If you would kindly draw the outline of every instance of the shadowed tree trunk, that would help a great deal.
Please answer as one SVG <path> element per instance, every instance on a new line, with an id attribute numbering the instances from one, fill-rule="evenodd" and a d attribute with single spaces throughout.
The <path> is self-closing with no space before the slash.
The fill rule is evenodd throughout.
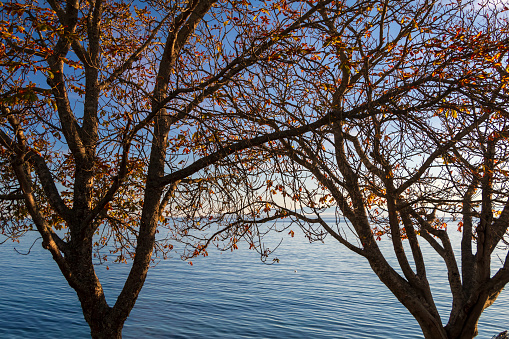
<path id="1" fill-rule="evenodd" d="M 231 83 L 249 82 L 249 72 L 256 72 L 259 62 L 287 49 L 283 43 L 330 0 L 304 4 L 298 8 L 282 6 L 270 16 L 267 8 L 234 2 L 210 0 L 175 1 L 153 1 L 144 5 L 113 1 L 49 1 L 43 3 L 27 2 L 2 4 L 0 27 L 1 34 L 0 141 L 2 164 L 0 202 L 7 212 L 1 217 L 15 225 L 9 231 L 2 222 L 2 232 L 15 239 L 34 225 L 43 238 L 43 247 L 49 251 L 71 287 L 76 291 L 93 338 L 120 338 L 123 325 L 134 305 L 145 280 L 155 251 L 164 258 L 171 249 L 171 242 L 155 241 L 158 227 L 177 234 L 178 225 L 171 225 L 169 219 L 182 217 L 193 221 L 197 214 L 219 215 L 232 212 L 213 205 L 207 210 L 213 191 L 217 191 L 215 200 L 225 199 L 224 195 L 235 190 L 238 175 L 227 166 L 229 157 L 242 152 L 250 157 L 249 148 L 286 136 L 297 135 L 326 124 L 331 114 L 285 130 L 257 129 L 250 113 L 227 110 L 220 106 L 224 89 Z M 133 259 L 132 268 L 114 305 L 108 305 L 94 265 L 106 261 L 108 256 L 122 262 Z M 263 22 L 251 19 L 260 14 L 264 16 Z"/>
<path id="2" fill-rule="evenodd" d="M 300 56 L 298 63 L 288 61 L 268 74 L 258 74 L 258 78 L 270 85 L 267 90 L 253 87 L 249 94 L 234 100 L 235 87 L 230 90 L 230 99 L 234 107 L 255 107 L 266 116 L 261 122 L 267 126 L 282 129 L 296 122 L 309 120 L 330 110 L 335 111 L 328 124 L 305 134 L 282 139 L 259 147 L 267 161 L 249 168 L 253 187 L 259 187 L 259 193 L 251 196 L 251 207 L 241 220 L 231 225 L 219 239 L 217 234 L 189 244 L 199 252 L 204 244 L 224 242 L 224 246 L 231 247 L 243 236 L 254 248 L 266 232 L 275 229 L 283 233 L 282 224 L 270 223 L 267 231 L 262 223 L 286 217 L 301 227 L 310 241 L 322 240 L 327 234 L 368 261 L 373 271 L 417 320 L 426 339 L 474 338 L 477 334 L 477 323 L 483 311 L 492 304 L 509 280 L 509 254 L 507 250 L 509 221 L 508 160 L 509 114 L 506 87 L 507 83 L 508 23 L 494 7 L 479 9 L 475 3 L 450 4 L 427 2 L 386 1 L 375 4 L 357 3 L 351 6 L 324 7 L 319 10 L 320 20 L 314 21 L 307 38 L 315 41 L 316 52 Z M 453 302 L 447 319 L 438 313 L 427 276 L 426 258 L 421 249 L 423 242 L 432 248 L 445 264 Z M 384 239 L 392 244 L 392 253 L 382 253 L 376 241 Z M 448 233 L 457 229 L 462 233 L 461 244 L 452 243 Z M 322 217 L 333 209 L 337 223 L 328 224 Z M 498 267 L 491 267 L 495 249 L 500 259 Z M 268 104 L 262 107 L 256 104 L 264 101 Z"/>

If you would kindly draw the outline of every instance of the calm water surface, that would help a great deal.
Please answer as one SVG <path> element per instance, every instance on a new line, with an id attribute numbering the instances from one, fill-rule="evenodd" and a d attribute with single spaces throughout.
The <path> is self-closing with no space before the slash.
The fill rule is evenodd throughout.
<path id="1" fill-rule="evenodd" d="M 329 238 L 325 243 L 310 243 L 296 232 L 296 237 L 285 240 L 276 252 L 281 263 L 269 266 L 261 263 L 256 252 L 247 250 L 245 244 L 233 253 L 212 251 L 209 257 L 193 260 L 193 266 L 174 258 L 160 263 L 150 271 L 142 292 L 124 328 L 124 338 L 422 338 L 418 324 L 374 274 L 366 262 Z M 37 236 L 29 235 L 19 244 L 6 243 L 0 247 L 0 338 L 89 338 L 89 329 L 84 320 L 76 294 L 67 284 L 47 251 L 42 250 L 39 240 L 28 256 L 16 254 L 13 247 L 25 252 Z M 509 328 L 509 293 L 504 290 L 494 305 L 484 312 L 479 325 L 479 338 L 491 338 L 494 334 Z M 434 296 L 443 318 L 447 320 L 451 302 L 446 281 L 445 265 L 434 255 L 427 263 Z M 112 265 L 108 272 L 104 266 L 98 267 L 98 274 L 102 280 L 108 301 L 112 303 L 119 292 L 128 271 L 127 265 Z M 455 231 L 451 236 L 459 238 Z M 382 242 L 382 247 L 390 244 Z M 424 251 L 432 251 L 424 246 Z"/>

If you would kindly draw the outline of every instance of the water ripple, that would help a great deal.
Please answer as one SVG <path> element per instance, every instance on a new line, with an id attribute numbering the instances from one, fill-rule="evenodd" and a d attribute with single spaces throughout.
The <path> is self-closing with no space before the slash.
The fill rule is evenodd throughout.
<path id="1" fill-rule="evenodd" d="M 295 237 L 284 242 L 277 253 L 282 263 L 270 266 L 262 264 L 255 252 L 242 248 L 234 253 L 213 253 L 208 257 L 195 260 L 193 267 L 178 260 L 166 260 L 150 270 L 145 286 L 124 328 L 124 338 L 381 338 L 422 338 L 421 332 L 416 321 L 372 272 L 367 262 L 330 240 L 324 244 L 308 244 L 303 237 Z M 89 338 L 89 330 L 84 320 L 76 295 L 63 278 L 47 252 L 36 246 L 30 256 L 22 256 L 14 253 L 11 246 L 0 246 L 0 287 L 0 338 Z M 500 330 L 509 329 L 508 293 L 503 291 L 497 302 L 484 313 L 481 319 L 479 338 L 489 338 Z M 439 311 L 447 319 L 451 301 L 442 263 L 432 256 L 428 261 L 428 272 Z M 127 265 L 113 265 L 108 272 L 104 267 L 97 267 L 110 303 L 115 299 L 128 272 Z M 31 244 L 30 238 L 16 248 Z"/>

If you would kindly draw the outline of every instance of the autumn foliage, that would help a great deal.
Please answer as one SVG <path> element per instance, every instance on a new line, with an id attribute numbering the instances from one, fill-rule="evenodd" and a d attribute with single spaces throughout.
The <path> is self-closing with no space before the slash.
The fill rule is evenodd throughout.
<path id="1" fill-rule="evenodd" d="M 249 185 L 256 190 L 250 197 L 249 213 L 222 229 L 223 233 L 205 233 L 199 245 L 211 243 L 229 248 L 242 237 L 253 247 L 258 247 L 263 258 L 269 255 L 260 240 L 269 230 L 293 234 L 292 228 L 299 225 L 311 242 L 330 236 L 369 262 L 374 272 L 418 321 L 426 338 L 473 338 L 477 333 L 477 322 L 483 310 L 491 305 L 509 280 L 509 257 L 507 251 L 509 199 L 507 187 L 508 88 L 508 25 L 504 5 L 486 4 L 483 8 L 474 3 L 384 2 L 322 8 L 303 38 L 312 51 L 281 56 L 278 68 L 259 74 L 248 90 L 249 96 L 230 95 L 231 106 L 251 108 L 261 112 L 260 123 L 270 128 L 283 130 L 327 115 L 330 122 L 306 133 L 284 138 L 256 147 L 264 161 L 249 169 Z M 424 243 L 435 250 L 447 266 L 449 283 L 453 301 L 448 319 L 442 319 L 436 307 L 427 276 L 426 260 L 421 249 Z M 453 243 L 447 233 L 457 229 L 462 232 L 461 244 Z M 393 253 L 382 253 L 377 241 L 391 241 Z M 500 265 L 491 264 L 491 257 L 505 253 Z M 333 224 L 323 216 L 332 213 L 337 221 Z M 287 42 L 296 49 L 300 40 Z M 397 262 L 397 269 L 388 262 Z"/>
<path id="2" fill-rule="evenodd" d="M 276 1 L 254 2 L 233 0 L 117 1 L 50 1 L 2 2 L 0 17 L 0 215 L 2 236 L 16 241 L 27 231 L 36 230 L 71 287 L 77 292 L 93 338 L 117 338 L 135 302 L 154 258 L 167 256 L 175 239 L 189 244 L 187 257 L 205 254 L 210 245 L 236 250 L 243 238 L 266 259 L 270 255 L 260 237 L 278 217 L 300 223 L 311 241 L 328 234 L 368 260 L 376 274 L 414 315 L 428 338 L 456 338 L 474 335 L 478 317 L 507 282 L 508 262 L 491 278 L 489 258 L 507 230 L 506 150 L 507 138 L 507 22 L 503 5 L 480 6 L 470 2 L 396 1 Z M 430 293 L 418 244 L 424 238 L 447 262 L 454 301 L 449 325 L 443 326 Z M 133 260 L 132 269 L 115 304 L 108 305 L 94 263 Z M 461 221 L 464 236 L 461 278 L 438 210 Z M 379 252 L 376 240 L 389 235 L 404 275 L 396 274 Z M 329 225 L 319 216 L 326 208 L 334 208 L 340 221 L 349 221 L 353 234 L 349 239 L 338 225 Z M 409 266 L 402 242 L 408 240 L 417 271 Z"/>

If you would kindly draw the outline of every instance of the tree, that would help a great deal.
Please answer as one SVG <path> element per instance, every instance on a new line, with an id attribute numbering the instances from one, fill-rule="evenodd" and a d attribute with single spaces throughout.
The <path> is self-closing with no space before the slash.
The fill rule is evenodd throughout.
<path id="1" fill-rule="evenodd" d="M 191 1 L 143 1 L 132 3 L 117 1 L 49 0 L 45 3 L 8 1 L 2 4 L 0 27 L 1 88 L 0 92 L 1 210 L 1 233 L 14 241 L 35 227 L 42 237 L 42 246 L 49 251 L 69 285 L 76 291 L 93 338 L 120 338 L 122 327 L 143 285 L 154 254 L 165 257 L 172 243 L 156 241 L 156 233 L 164 226 L 175 233 L 173 222 L 179 217 L 190 219 L 206 213 L 235 211 L 235 207 L 227 208 L 231 193 L 243 180 L 231 165 L 255 154 L 248 148 L 285 136 L 302 133 L 325 123 L 326 119 L 311 121 L 284 131 L 258 129 L 249 115 L 241 116 L 222 109 L 223 96 L 228 85 L 248 83 L 262 59 L 268 65 L 288 49 L 282 42 L 292 38 L 316 11 L 331 1 L 288 4 L 284 2 L 264 3 L 257 7 L 246 1 L 195 0 Z M 108 304 L 94 267 L 94 263 L 106 261 L 112 254 L 116 261 L 133 260 L 132 268 L 114 305 Z"/>
<path id="2" fill-rule="evenodd" d="M 142 287 L 155 252 L 164 258 L 172 243 L 156 241 L 156 233 L 166 229 L 171 237 L 187 236 L 194 245 L 190 256 L 205 253 L 207 245 L 224 240 L 232 249 L 243 236 L 256 248 L 256 223 L 288 215 L 303 223 L 311 239 L 316 223 L 354 251 L 366 257 L 379 277 L 414 315 L 428 337 L 467 337 L 475 332 L 477 317 L 507 282 L 507 266 L 489 278 L 489 258 L 507 220 L 503 159 L 505 130 L 507 24 L 496 10 L 484 11 L 468 4 L 440 4 L 428 1 L 274 2 L 255 6 L 245 1 L 145 1 L 137 5 L 111 1 L 48 1 L 40 6 L 36 1 L 2 4 L 0 57 L 1 61 L 0 121 L 2 234 L 15 240 L 34 225 L 67 281 L 77 294 L 94 338 L 118 337 Z M 452 291 L 455 301 L 449 324 L 444 329 L 431 297 L 418 245 L 418 236 L 431 243 L 450 266 Z M 106 260 L 112 253 L 117 261 L 133 260 L 131 271 L 114 306 L 108 305 L 93 263 Z M 463 278 L 459 283 L 447 234 L 435 226 L 432 211 L 441 210 L 463 218 L 464 245 Z M 320 211 L 331 204 L 350 221 L 360 244 L 320 220 Z M 390 267 L 376 246 L 376 236 L 390 235 L 404 278 Z M 402 237 L 409 240 L 417 272 L 407 262 Z M 471 234 L 475 234 L 478 254 L 468 254 Z M 477 201 L 473 195 L 476 188 L 484 192 Z M 282 199 L 271 198 L 280 191 Z M 419 152 L 427 156 L 419 161 Z M 498 218 L 491 210 L 500 210 Z"/>
<path id="3" fill-rule="evenodd" d="M 492 4 L 482 8 L 471 2 L 386 1 L 348 3 L 338 2 L 319 10 L 319 16 L 306 32 L 306 38 L 315 48 L 314 52 L 282 57 L 280 67 L 262 74 L 240 101 L 231 91 L 230 99 L 234 107 L 258 111 L 260 122 L 274 129 L 283 129 L 329 114 L 331 122 L 308 133 L 281 139 L 259 147 L 268 161 L 251 172 L 253 192 L 250 213 L 225 229 L 222 237 L 216 233 L 193 247 L 224 240 L 231 248 L 242 236 L 255 247 L 256 238 L 271 230 L 283 231 L 276 222 L 262 229 L 262 222 L 284 217 L 300 225 L 310 240 L 321 240 L 327 234 L 367 260 L 374 272 L 416 319 L 426 338 L 473 338 L 477 333 L 477 322 L 482 312 L 493 303 L 509 279 L 509 257 L 507 235 L 509 224 L 509 194 L 507 187 L 508 95 L 507 91 L 508 23 L 503 13 L 507 9 Z M 426 261 L 420 248 L 422 242 L 428 243 L 442 258 L 448 270 L 448 279 L 453 300 L 448 322 L 444 324 L 434 302 L 426 272 Z M 377 243 L 383 237 L 392 242 L 397 269 L 389 264 L 388 254 L 382 253 Z M 459 258 L 447 232 L 455 222 L 462 234 Z M 320 215 L 329 207 L 336 211 L 337 225 L 329 225 Z M 491 262 L 495 250 L 501 244 L 506 256 L 498 266 Z M 265 91 L 258 84 L 270 89 Z"/>

